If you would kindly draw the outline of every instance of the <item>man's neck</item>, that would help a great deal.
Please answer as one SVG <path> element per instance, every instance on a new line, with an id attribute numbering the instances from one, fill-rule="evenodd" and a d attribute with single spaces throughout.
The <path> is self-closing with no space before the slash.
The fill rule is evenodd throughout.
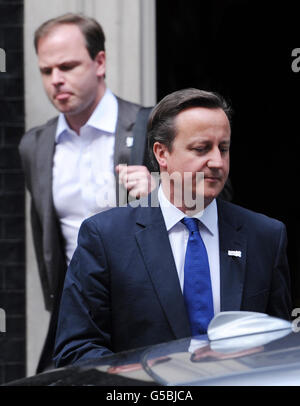
<path id="1" fill-rule="evenodd" d="M 70 128 L 74 131 L 79 135 L 80 135 L 80 129 L 86 124 L 96 108 L 105 93 L 106 87 L 99 89 L 99 92 L 97 98 L 88 106 L 85 109 L 78 113 L 72 114 L 65 114 L 65 118 Z"/>
<path id="2" fill-rule="evenodd" d="M 197 195 L 193 198 L 188 196 L 189 197 L 184 196 L 184 192 L 182 190 L 182 194 L 174 192 L 173 184 L 166 186 L 163 181 L 161 185 L 162 186 L 163 192 L 166 198 L 176 207 L 184 213 L 189 216 L 193 216 L 193 215 L 202 211 L 210 204 L 213 199 L 205 199 L 203 195 Z"/>

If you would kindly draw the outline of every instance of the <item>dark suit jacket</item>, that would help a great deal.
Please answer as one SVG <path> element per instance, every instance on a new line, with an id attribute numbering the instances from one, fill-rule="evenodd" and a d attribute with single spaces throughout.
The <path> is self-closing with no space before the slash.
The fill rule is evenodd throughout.
<path id="1" fill-rule="evenodd" d="M 145 346 L 189 336 L 191 332 L 168 236 L 160 207 L 126 207 L 113 209 L 90 218 L 82 224 L 77 248 L 67 272 L 61 304 L 56 343 L 55 357 L 57 366 L 62 366 L 80 360 L 99 357 L 106 354 Z M 285 227 L 281 222 L 218 199 L 220 251 L 221 310 L 243 310 L 261 312 L 288 319 L 291 311 L 289 278 L 289 272 L 286 255 L 286 234 Z M 229 256 L 228 250 L 241 251 L 241 258 Z"/>
<path id="2" fill-rule="evenodd" d="M 52 189 L 52 175 L 53 157 L 55 149 L 55 135 L 57 124 L 57 117 L 42 126 L 31 129 L 23 136 L 19 148 L 27 186 L 31 195 L 31 217 L 33 238 L 46 309 L 52 311 L 52 316 L 49 331 L 39 365 L 38 372 L 42 371 L 52 356 L 57 317 L 57 310 L 67 266 L 65 255 L 64 244 L 53 204 Z M 137 116 L 139 112 L 147 116 L 151 108 L 145 108 L 118 98 L 118 118 L 115 143 L 114 164 L 123 163 L 140 165 L 144 164 L 148 166 L 146 150 L 146 134 L 143 124 L 145 120 L 139 123 L 143 131 L 135 131 Z M 134 136 L 134 143 L 132 148 L 127 147 L 126 142 L 127 136 Z M 126 195 L 125 190 L 122 196 L 116 196 L 120 204 Z"/>

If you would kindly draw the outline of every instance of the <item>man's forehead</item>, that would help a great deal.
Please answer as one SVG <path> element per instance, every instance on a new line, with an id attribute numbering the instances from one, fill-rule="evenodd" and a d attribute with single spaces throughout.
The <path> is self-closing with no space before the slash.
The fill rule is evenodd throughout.
<path id="1" fill-rule="evenodd" d="M 184 109 L 177 114 L 176 119 L 182 118 L 186 118 L 195 117 L 201 119 L 208 119 L 212 117 L 216 120 L 216 116 L 227 118 L 228 121 L 228 118 L 225 112 L 222 108 L 218 107 L 213 108 L 209 107 L 197 106 L 193 106 Z"/>
<path id="2" fill-rule="evenodd" d="M 175 124 L 176 130 L 184 130 L 187 128 L 191 128 L 196 127 L 200 130 L 203 131 L 211 129 L 218 130 L 216 129 L 221 128 L 230 134 L 231 128 L 229 120 L 226 114 L 223 109 L 219 108 L 193 107 L 191 107 L 180 112 L 175 118 Z"/>
<path id="3" fill-rule="evenodd" d="M 42 52 L 40 51 L 50 52 L 52 48 L 54 50 L 64 48 L 66 51 L 71 49 L 80 47 L 82 44 L 86 49 L 86 42 L 84 37 L 80 29 L 77 25 L 73 24 L 60 24 L 54 26 L 50 28 L 48 32 L 39 39 L 37 46 L 37 51 L 38 55 Z M 44 50 L 43 48 L 47 48 Z"/>

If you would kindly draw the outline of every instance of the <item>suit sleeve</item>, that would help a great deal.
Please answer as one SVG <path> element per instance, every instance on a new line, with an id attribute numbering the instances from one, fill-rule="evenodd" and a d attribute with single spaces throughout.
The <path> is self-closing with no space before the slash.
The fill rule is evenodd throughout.
<path id="1" fill-rule="evenodd" d="M 286 252 L 287 242 L 287 237 L 286 230 L 285 226 L 281 223 L 281 227 L 279 235 L 278 242 L 276 248 L 276 254 L 273 271 L 273 275 L 271 284 L 270 297 L 269 297 L 267 313 L 287 320 L 291 319 L 291 313 L 292 309 L 291 298 L 290 275 L 288 261 Z"/>
<path id="2" fill-rule="evenodd" d="M 80 361 L 97 358 L 112 353 L 111 346 L 111 317 L 109 283 L 109 271 L 104 248 L 101 238 L 92 220 L 88 220 L 83 222 L 79 232 L 78 245 L 67 272 L 61 300 L 54 356 L 56 366 L 60 367 Z"/>
<path id="3" fill-rule="evenodd" d="M 52 308 L 52 301 L 48 293 L 50 290 L 44 259 L 43 248 L 43 229 L 32 196 L 32 186 L 33 178 L 32 174 L 35 168 L 34 165 L 35 157 L 34 153 L 35 149 L 35 131 L 34 129 L 24 134 L 19 145 L 19 153 L 25 178 L 26 186 L 31 196 L 30 209 L 30 217 L 33 241 L 34 245 L 36 258 L 40 277 L 46 310 L 50 311 Z"/>
<path id="4" fill-rule="evenodd" d="M 51 311 L 53 306 L 52 297 L 47 293 L 52 291 L 51 290 L 47 276 L 47 272 L 44 260 L 43 243 L 43 229 L 37 212 L 32 198 L 31 197 L 30 217 L 33 241 L 38 268 L 41 283 L 45 306 L 46 310 Z"/>

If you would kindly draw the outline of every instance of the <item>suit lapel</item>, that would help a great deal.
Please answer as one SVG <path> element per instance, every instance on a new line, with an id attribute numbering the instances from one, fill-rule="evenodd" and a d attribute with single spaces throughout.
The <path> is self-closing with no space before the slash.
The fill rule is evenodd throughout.
<path id="1" fill-rule="evenodd" d="M 59 240 L 57 228 L 57 224 L 54 211 L 52 189 L 52 176 L 53 158 L 55 147 L 55 134 L 57 123 L 57 119 L 55 119 L 50 121 L 44 130 L 39 134 L 38 139 L 36 152 L 37 180 L 38 188 L 36 192 L 38 195 L 35 200 L 38 204 L 37 210 L 38 210 L 42 219 L 43 227 L 45 231 L 43 240 L 42 242 L 48 278 L 52 287 L 56 284 L 57 274 L 59 270 L 57 264 L 57 260 L 59 257 Z"/>
<path id="2" fill-rule="evenodd" d="M 53 158 L 55 146 L 55 132 L 57 124 L 57 119 L 50 122 L 39 136 L 37 145 L 36 156 L 37 174 L 36 174 L 38 182 L 38 191 L 39 195 L 37 200 L 41 202 L 41 213 L 45 213 L 48 218 L 49 211 L 52 206 L 53 202 L 52 195 L 52 176 Z"/>
<path id="3" fill-rule="evenodd" d="M 149 274 L 166 317 L 176 338 L 188 337 L 191 333 L 188 318 L 186 311 L 175 264 L 167 232 L 161 211 L 159 207 L 149 207 L 140 212 L 140 217 L 136 223 L 145 227 L 136 233 L 136 239 L 141 251 L 146 268 Z"/>
<path id="4" fill-rule="evenodd" d="M 230 210 L 227 205 L 219 199 L 218 204 L 219 230 L 220 256 L 220 281 L 221 311 L 240 310 L 244 285 L 246 262 L 246 257 L 247 243 L 246 232 L 242 229 L 242 225 L 238 223 L 233 210 Z M 239 252 L 242 257 L 239 257 Z"/>
<path id="5" fill-rule="evenodd" d="M 122 100 L 118 98 L 118 120 L 117 124 L 115 141 L 114 158 L 114 167 L 119 163 L 129 164 L 130 152 L 131 148 L 126 139 L 131 136 L 132 129 L 135 121 L 136 116 L 136 112 L 132 114 L 133 113 L 129 107 L 129 102 L 128 104 Z"/>
<path id="6" fill-rule="evenodd" d="M 144 157 L 146 148 L 147 138 L 147 124 L 150 113 L 152 110 L 151 106 L 147 108 L 144 107 L 139 110 L 135 123 L 133 127 L 133 145 L 131 153 L 130 161 L 130 165 L 142 165 L 144 162 Z"/>

